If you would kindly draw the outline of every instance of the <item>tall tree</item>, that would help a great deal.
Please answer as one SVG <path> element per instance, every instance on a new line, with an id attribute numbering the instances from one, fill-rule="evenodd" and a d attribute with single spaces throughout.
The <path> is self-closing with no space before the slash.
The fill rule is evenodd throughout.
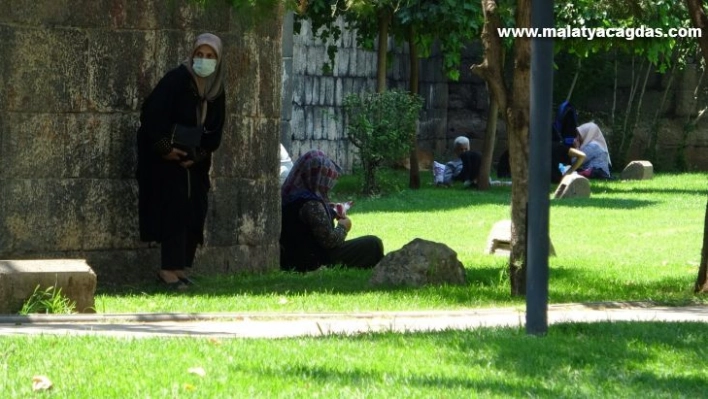
<path id="1" fill-rule="evenodd" d="M 693 25 L 701 30 L 702 34 L 698 39 L 699 44 L 705 62 L 708 63 L 708 18 L 705 11 L 702 0 L 686 0 L 686 4 L 689 11 L 689 16 Z M 708 204 L 707 202 L 704 224 L 704 231 L 703 242 L 700 265 L 698 274 L 694 289 L 695 293 L 704 293 L 708 292 Z"/>
<path id="2" fill-rule="evenodd" d="M 528 180 L 529 136 L 531 40 L 521 37 L 514 39 L 514 70 L 511 83 L 503 73 L 504 48 L 502 41 L 498 34 L 498 28 L 502 27 L 502 20 L 497 0 L 482 0 L 482 8 L 485 21 L 482 33 L 482 40 L 484 47 L 484 60 L 480 64 L 472 66 L 472 70 L 483 78 L 487 83 L 492 101 L 496 102 L 506 122 L 509 143 L 510 165 L 513 178 L 511 213 L 512 224 L 509 269 L 512 295 L 524 295 L 526 288 L 527 209 L 528 197 Z M 517 0 L 515 11 L 515 27 L 520 28 L 531 28 L 531 0 Z"/>

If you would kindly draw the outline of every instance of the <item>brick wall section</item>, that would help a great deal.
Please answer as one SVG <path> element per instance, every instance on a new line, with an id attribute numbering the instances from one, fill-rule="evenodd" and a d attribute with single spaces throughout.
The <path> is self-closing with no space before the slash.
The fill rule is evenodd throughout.
<path id="1" fill-rule="evenodd" d="M 152 276 L 159 265 L 159 252 L 138 240 L 135 136 L 141 103 L 165 72 L 179 64 L 189 53 L 194 36 L 206 30 L 223 38 L 227 73 L 227 122 L 222 145 L 215 155 L 205 248 L 199 251 L 195 267 L 198 272 L 210 273 L 249 270 L 261 271 L 276 268 L 278 256 L 277 236 L 280 229 L 277 168 L 281 91 L 281 59 L 281 11 L 250 26 L 223 3 L 200 9 L 189 0 L 22 0 L 0 2 L 0 120 L 0 259 L 65 257 L 86 258 L 97 274 L 99 284 L 128 282 Z"/>

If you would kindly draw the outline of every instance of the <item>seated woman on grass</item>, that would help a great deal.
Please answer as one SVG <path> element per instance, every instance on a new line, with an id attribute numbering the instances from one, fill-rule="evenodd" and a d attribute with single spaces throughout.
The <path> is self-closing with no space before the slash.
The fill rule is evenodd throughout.
<path id="1" fill-rule="evenodd" d="M 580 149 L 586 156 L 578 173 L 588 178 L 611 179 L 610 168 L 611 162 L 607 144 L 605 139 L 598 125 L 592 122 L 578 126 Z"/>
<path id="2" fill-rule="evenodd" d="M 346 237 L 352 226 L 351 220 L 344 214 L 338 214 L 329 201 L 328 194 L 336 183 L 341 173 L 341 169 L 321 151 L 311 150 L 300 157 L 295 163 L 281 189 L 282 211 L 282 224 L 280 240 L 280 265 L 283 270 L 304 272 L 314 270 L 326 265 L 338 265 L 355 268 L 372 268 L 383 258 L 383 243 L 377 236 L 368 235 L 345 241 Z"/>

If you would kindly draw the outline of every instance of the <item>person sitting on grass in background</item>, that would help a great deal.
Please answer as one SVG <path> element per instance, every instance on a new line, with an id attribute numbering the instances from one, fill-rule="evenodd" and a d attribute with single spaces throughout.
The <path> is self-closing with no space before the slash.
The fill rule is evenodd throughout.
<path id="1" fill-rule="evenodd" d="M 571 143 L 570 141 L 552 142 L 551 153 L 552 160 L 551 165 L 551 181 L 554 183 L 560 183 L 562 178 L 575 172 L 581 167 L 586 157 L 584 153 L 578 149 L 580 140 L 578 135 Z M 564 170 L 560 170 L 562 166 Z"/>
<path id="2" fill-rule="evenodd" d="M 598 125 L 593 122 L 589 122 L 578 126 L 579 138 L 579 148 L 586 156 L 578 173 L 588 178 L 611 179 L 610 169 L 611 161 L 606 141 Z"/>
<path id="3" fill-rule="evenodd" d="M 329 201 L 329 193 L 335 185 L 341 173 L 341 168 L 321 151 L 311 150 L 298 158 L 281 188 L 282 223 L 280 241 L 280 265 L 282 270 L 304 272 L 314 270 L 327 265 L 338 265 L 354 268 L 373 268 L 383 257 L 383 243 L 379 237 L 368 235 L 345 241 L 352 224 L 346 213 L 338 213 Z"/>
<path id="4" fill-rule="evenodd" d="M 476 186 L 481 164 L 481 153 L 470 149 L 470 143 L 468 138 L 464 136 L 460 136 L 455 139 L 453 146 L 453 151 L 455 155 L 459 160 L 448 162 L 445 167 L 443 182 L 444 185 L 449 185 L 454 181 L 459 181 L 463 182 L 463 186 L 467 188 Z"/>
<path id="5" fill-rule="evenodd" d="M 563 177 L 571 174 L 577 171 L 581 166 L 586 156 L 579 148 L 580 141 L 577 122 L 578 118 L 576 108 L 567 100 L 560 104 L 554 121 L 551 126 L 552 147 L 551 148 L 551 179 L 552 183 L 560 183 Z"/>

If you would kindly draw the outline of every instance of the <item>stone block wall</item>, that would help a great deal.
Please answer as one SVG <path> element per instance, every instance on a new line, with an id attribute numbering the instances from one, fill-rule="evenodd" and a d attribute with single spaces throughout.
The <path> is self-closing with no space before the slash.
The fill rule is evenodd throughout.
<path id="1" fill-rule="evenodd" d="M 262 271 L 276 268 L 278 256 L 277 238 L 280 227 L 277 167 L 281 101 L 281 10 L 274 9 L 272 16 L 250 23 L 224 3 L 214 2 L 202 9 L 190 0 L 0 0 L 0 159 L 0 259 L 53 258 L 85 258 L 98 275 L 98 285 L 134 281 L 153 275 L 160 263 L 157 247 L 138 241 L 135 135 L 142 102 L 165 72 L 186 59 L 195 35 L 208 30 L 222 37 L 226 69 L 227 121 L 221 148 L 215 153 L 205 247 L 199 250 L 195 267 L 197 272 L 212 273 L 245 270 Z"/>
<path id="2" fill-rule="evenodd" d="M 284 77 L 284 93 L 292 89 L 291 107 L 284 123 L 281 139 L 294 159 L 311 149 L 321 149 L 348 171 L 357 163 L 356 148 L 349 143 L 346 137 L 345 115 L 342 107 L 344 98 L 350 94 L 376 91 L 376 52 L 360 49 L 356 39 L 356 33 L 346 29 L 341 21 L 342 35 L 335 44 L 338 48 L 331 74 L 324 74 L 322 67 L 328 61 L 327 44 L 315 38 L 309 21 L 302 21 L 300 31 L 293 32 L 292 53 L 292 71 Z M 421 62 L 419 92 L 425 101 L 419 129 L 419 142 L 422 147 L 436 151 L 439 147 L 438 143 L 445 138 L 447 125 L 448 89 L 441 71 L 441 59 L 436 54 Z M 388 74 L 388 87 L 407 90 L 409 85 L 409 63 L 407 46 L 396 46 L 393 40 L 389 40 L 389 48 L 394 55 Z M 289 99 L 284 97 L 283 107 L 285 111 Z"/>

